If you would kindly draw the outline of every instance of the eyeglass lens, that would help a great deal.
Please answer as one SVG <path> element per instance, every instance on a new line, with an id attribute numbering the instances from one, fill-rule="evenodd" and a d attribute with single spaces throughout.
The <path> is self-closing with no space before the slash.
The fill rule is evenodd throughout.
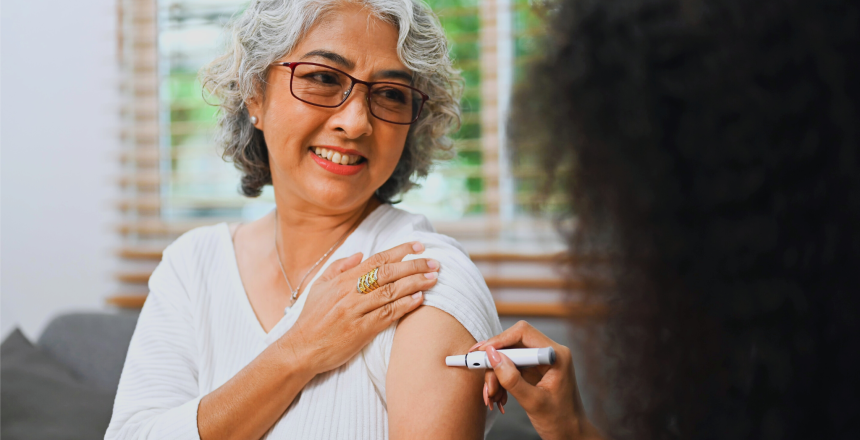
<path id="1" fill-rule="evenodd" d="M 349 77 L 336 70 L 320 66 L 305 64 L 301 64 L 293 68 L 292 85 L 292 92 L 297 98 L 312 104 L 330 107 L 338 106 L 348 97 L 347 93 L 352 83 Z M 370 111 L 373 116 L 386 121 L 397 123 L 409 123 L 413 121 L 421 103 L 421 96 L 414 90 L 408 87 L 389 83 L 384 84 L 374 84 L 368 92 L 370 100 Z"/>

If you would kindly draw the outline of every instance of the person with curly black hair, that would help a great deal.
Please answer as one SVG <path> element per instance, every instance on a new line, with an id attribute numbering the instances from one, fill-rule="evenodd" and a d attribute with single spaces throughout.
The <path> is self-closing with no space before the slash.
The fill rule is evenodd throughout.
<path id="1" fill-rule="evenodd" d="M 609 259 L 613 283 L 609 290 L 591 291 L 591 298 L 607 301 L 611 309 L 605 353 L 615 361 L 606 365 L 613 405 L 624 416 L 599 428 L 609 437 L 645 439 L 690 438 L 741 439 L 860 438 L 858 312 L 860 248 L 860 5 L 848 1 L 752 0 L 605 0 L 567 2 L 556 12 L 551 53 L 533 68 L 529 88 L 521 91 L 512 120 L 518 156 L 537 154 L 554 183 L 566 190 L 579 227 L 568 236 L 571 254 L 577 254 L 575 272 L 589 281 Z M 568 351 L 523 322 L 478 346 L 487 352 L 496 371 L 487 373 L 488 403 L 507 400 L 505 389 L 519 400 L 543 439 L 600 436 L 583 410 Z M 507 346 L 540 346 L 555 345 L 560 361 L 551 368 L 518 370 L 495 350 Z"/>

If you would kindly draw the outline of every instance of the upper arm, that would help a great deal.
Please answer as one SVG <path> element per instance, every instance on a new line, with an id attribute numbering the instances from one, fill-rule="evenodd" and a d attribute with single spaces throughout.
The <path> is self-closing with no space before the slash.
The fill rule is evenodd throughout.
<path id="1" fill-rule="evenodd" d="M 399 320 L 392 345 L 386 380 L 386 395 L 389 418 L 390 439 L 482 439 L 484 434 L 486 410 L 482 399 L 483 371 L 445 366 L 445 357 L 465 353 L 476 341 L 461 323 L 449 314 L 435 307 L 423 306 Z"/>

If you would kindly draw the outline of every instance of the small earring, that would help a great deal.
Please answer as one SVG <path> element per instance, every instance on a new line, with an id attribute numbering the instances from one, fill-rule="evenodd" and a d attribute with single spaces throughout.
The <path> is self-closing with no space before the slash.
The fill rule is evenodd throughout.
<path id="1" fill-rule="evenodd" d="M 258 121 L 256 116 L 251 116 L 250 119 L 250 123 L 251 121 L 252 125 L 255 125 L 257 122 Z"/>

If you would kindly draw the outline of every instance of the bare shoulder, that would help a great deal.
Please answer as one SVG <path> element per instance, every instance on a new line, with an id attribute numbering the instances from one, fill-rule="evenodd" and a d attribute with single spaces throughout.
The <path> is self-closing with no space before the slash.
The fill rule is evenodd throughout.
<path id="1" fill-rule="evenodd" d="M 423 306 L 402 319 L 398 325 L 394 338 L 386 381 L 386 391 L 388 404 L 390 436 L 393 440 L 404 438 L 435 438 L 472 439 L 483 438 L 485 413 L 482 397 L 483 371 L 445 366 L 445 356 L 465 353 L 476 341 L 461 323 L 449 314 L 435 307 Z"/>
<path id="2" fill-rule="evenodd" d="M 423 306 L 401 319 L 397 327 L 394 339 L 396 345 L 398 341 L 419 343 L 420 347 L 415 347 L 416 351 L 432 347 L 437 350 L 452 351 L 447 355 L 462 354 L 455 351 L 466 350 L 476 342 L 464 326 L 450 314 L 435 307 L 429 306 Z M 444 366 L 444 357 L 441 361 L 441 365 Z"/>

